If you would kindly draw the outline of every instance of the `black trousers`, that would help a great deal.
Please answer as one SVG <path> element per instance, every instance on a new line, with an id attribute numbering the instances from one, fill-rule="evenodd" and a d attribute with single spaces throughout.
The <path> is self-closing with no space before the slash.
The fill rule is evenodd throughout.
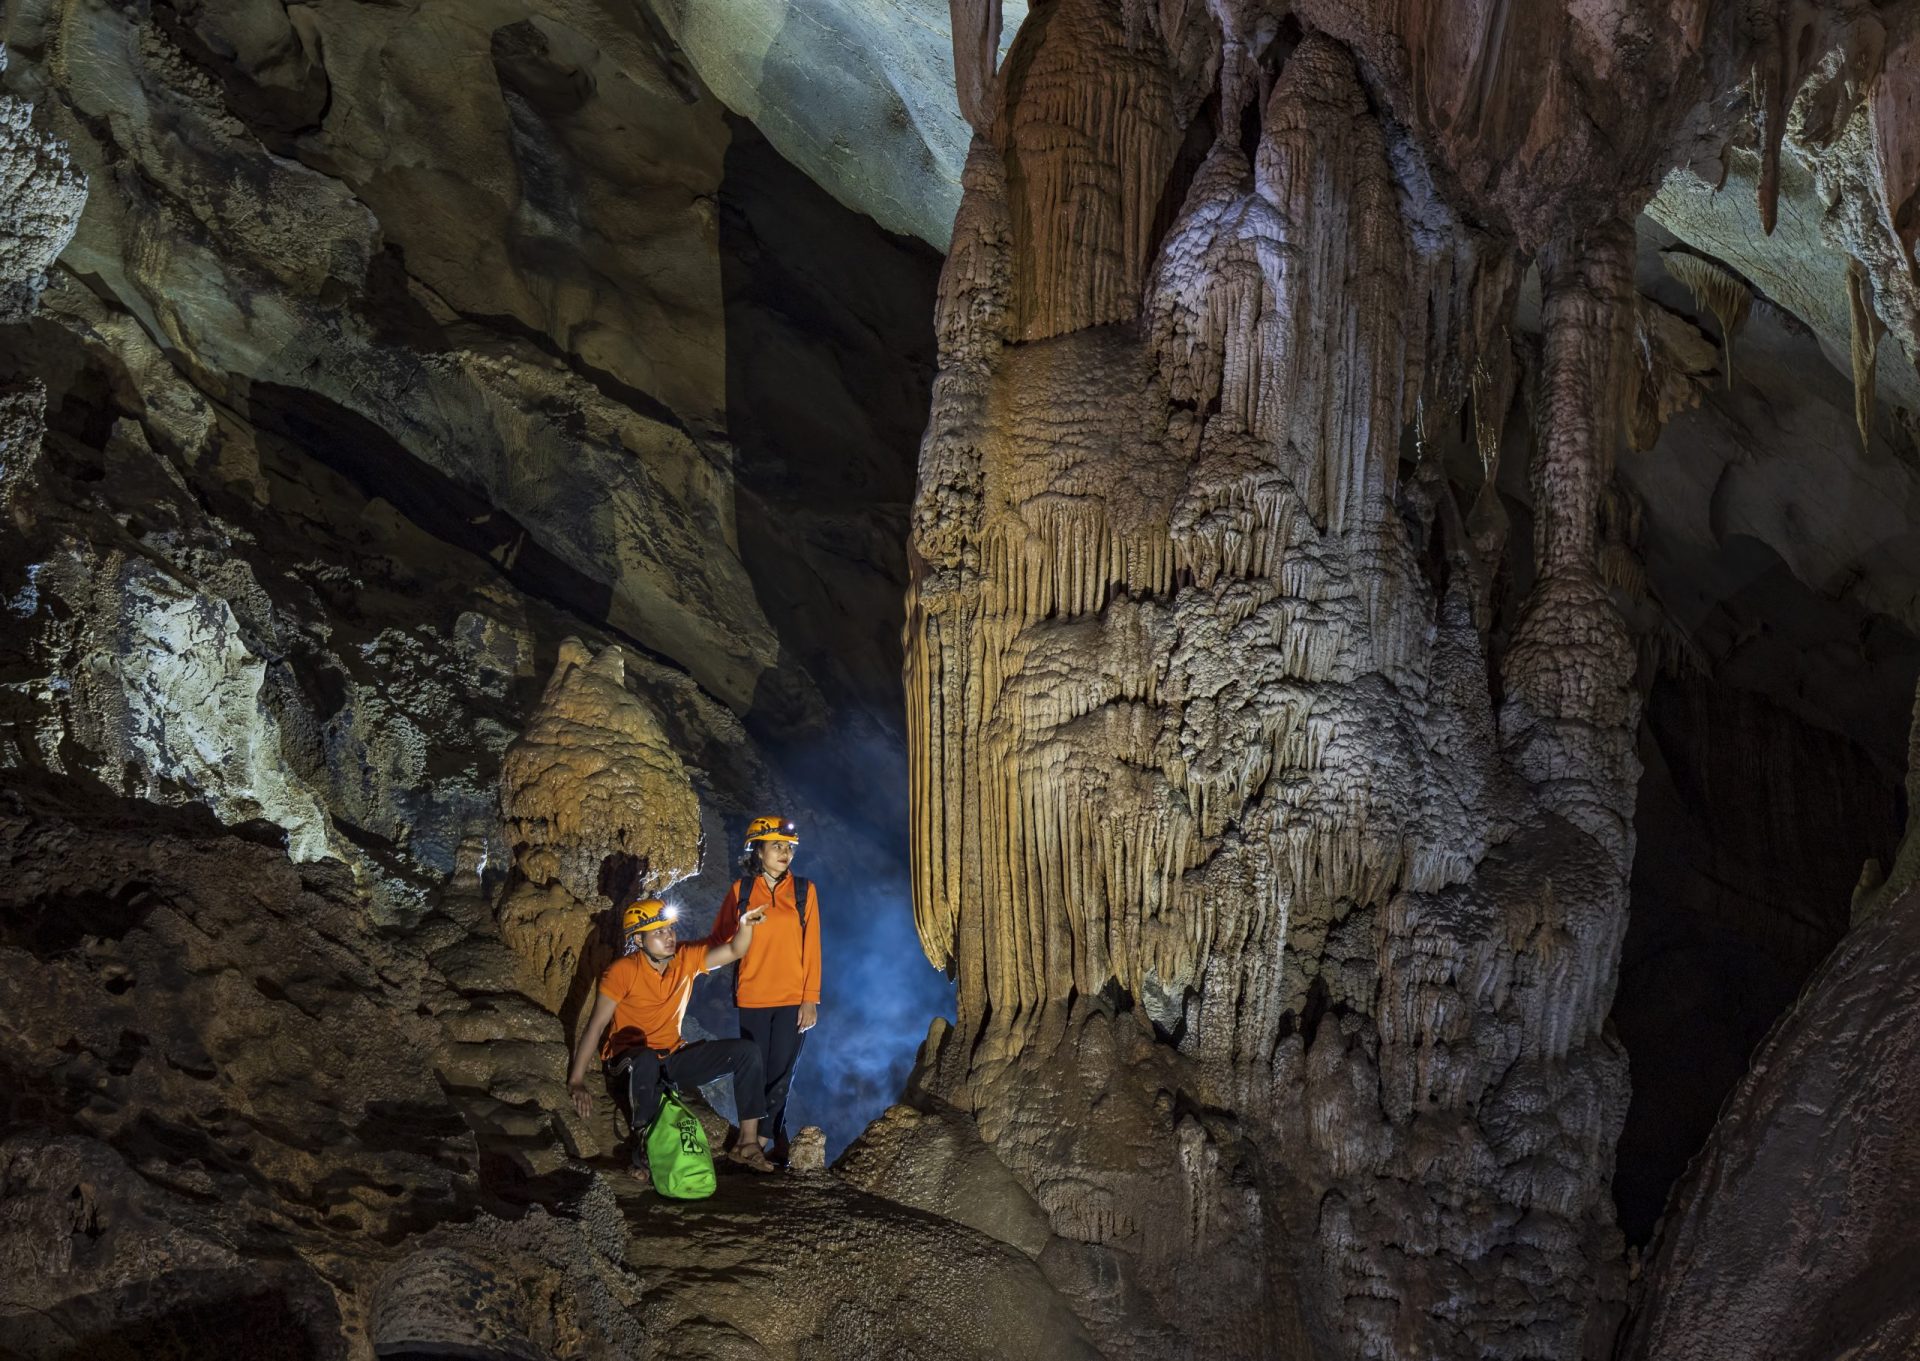
<path id="1" fill-rule="evenodd" d="M 790 1087 L 806 1037 L 798 1028 L 799 1005 L 768 1008 L 738 1008 L 738 1018 L 742 1041 L 753 1044 L 765 1075 L 767 1119 L 762 1131 L 780 1145 L 787 1143 L 785 1120 Z"/>
<path id="2" fill-rule="evenodd" d="M 764 1116 L 766 1087 L 760 1051 L 747 1039 L 695 1041 L 663 1057 L 648 1049 L 629 1050 L 614 1061 L 609 1071 L 616 1077 L 624 1070 L 628 1086 L 631 1122 L 636 1135 L 636 1156 L 644 1149 L 645 1135 L 659 1109 L 661 1076 L 676 1089 L 686 1091 L 730 1074 L 739 1120 Z"/>

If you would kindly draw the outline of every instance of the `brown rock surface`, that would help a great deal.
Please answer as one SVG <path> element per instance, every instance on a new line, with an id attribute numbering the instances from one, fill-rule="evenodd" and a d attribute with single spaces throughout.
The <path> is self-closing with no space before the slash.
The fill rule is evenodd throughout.
<path id="1" fill-rule="evenodd" d="M 1763 1047 L 1678 1193 L 1645 1279 L 1646 1302 L 1637 1319 L 1625 1354 L 1638 1358 L 1749 1356 L 1761 1361 L 1840 1356 L 1894 1360 L 1920 1356 L 1920 1299 L 1913 1289 L 1920 1253 L 1913 1228 L 1920 1200 L 1920 935 L 1920 895 L 1908 892 L 1849 933 Z"/>
<path id="2" fill-rule="evenodd" d="M 766 1356 L 986 1358 L 1033 1355 L 1090 1361 L 1100 1357 L 1078 1319 L 1031 1260 L 1010 1247 L 949 1221 L 850 1189 L 834 1179 L 770 1178 L 728 1174 L 713 1200 L 680 1204 L 656 1201 L 634 1212 L 626 1259 L 648 1284 L 641 1314 L 652 1344 L 648 1357 L 700 1357 L 719 1361 Z"/>
<path id="3" fill-rule="evenodd" d="M 983 1141 L 971 1123 L 953 1113 L 923 1112 L 908 1105 L 890 1106 L 835 1163 L 834 1172 L 850 1185 L 884 1194 L 888 1198 L 964 1224 L 1037 1258 L 1046 1245 L 1051 1232 L 1046 1216 L 1029 1193 Z"/>
<path id="4" fill-rule="evenodd" d="M 241 1345 L 250 1328 L 303 1338 L 321 1355 L 339 1355 L 365 1329 L 352 1293 L 396 1243 L 426 1224 L 470 1217 L 478 1193 L 478 1146 L 435 1077 L 437 982 L 419 958 L 371 932 L 343 866 L 295 866 L 274 837 L 236 838 L 203 812 L 166 814 L 74 785 L 15 782 L 0 810 L 7 863 L 0 976 L 9 1105 L 1 1258 L 16 1266 L 4 1316 L 5 1345 L 30 1354 L 152 1327 L 183 1311 L 205 1345 Z M 217 1306 L 254 1297 L 257 1318 L 238 1308 L 220 1321 Z"/>

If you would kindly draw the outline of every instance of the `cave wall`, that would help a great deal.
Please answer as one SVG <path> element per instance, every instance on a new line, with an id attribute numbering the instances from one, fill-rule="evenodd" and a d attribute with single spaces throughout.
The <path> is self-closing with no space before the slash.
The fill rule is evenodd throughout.
<path id="1" fill-rule="evenodd" d="M 1649 1271 L 1646 1301 L 1622 1350 L 1631 1357 L 1700 1357 L 1738 1354 L 1773 1359 L 1845 1355 L 1872 1358 L 1911 1358 L 1920 1330 L 1912 1284 L 1917 1254 L 1912 1218 L 1920 1199 L 1914 1116 L 1920 970 L 1915 964 L 1916 896 L 1907 890 L 1889 895 L 1835 949 L 1757 1056 L 1679 1192 Z"/>
<path id="2" fill-rule="evenodd" d="M 899 534 L 932 341 L 923 310 L 937 262 L 841 210 L 729 117 L 661 34 L 602 14 L 449 7 L 408 17 L 346 4 L 335 14 L 241 3 L 158 7 L 151 16 L 85 3 L 24 6 L 9 14 L 14 83 L 63 141 L 92 191 L 34 327 L 8 340 L 15 366 L 46 380 L 62 457 L 83 481 L 182 479 L 237 529 L 251 579 L 206 583 L 217 549 L 126 569 L 187 578 L 162 590 L 176 614 L 235 612 L 201 627 L 259 677 L 204 704 L 211 724 L 259 729 L 252 768 L 195 757 L 189 714 L 133 739 L 141 714 L 196 705 L 141 697 L 133 679 L 103 675 L 68 701 L 14 690 L 10 761 L 45 765 L 72 732 L 88 768 L 119 785 L 130 761 L 149 795 L 182 782 L 194 797 L 290 827 L 300 856 L 381 854 L 412 892 L 449 872 L 462 837 L 490 838 L 493 771 L 516 722 L 452 679 L 505 670 L 520 719 L 556 644 L 477 608 L 460 634 L 451 615 L 420 639 L 341 555 L 368 504 L 483 565 L 482 589 L 509 601 L 522 596 L 637 649 L 662 686 L 713 700 L 783 751 L 816 745 L 836 722 L 860 727 L 881 765 L 897 764 Z M 342 535 L 343 548 L 283 567 L 273 556 L 297 550 L 283 511 Z M 58 665 L 29 591 L 13 641 L 45 675 Z M 457 711 L 492 723 L 460 759 L 424 735 Z M 719 779 L 750 804 L 767 777 L 748 760 Z M 795 757 L 795 771 L 830 795 L 847 770 Z M 366 638 L 328 640 L 341 607 L 358 607 Z M 163 667 L 180 638 L 128 640 Z M 75 531 L 73 578 L 95 574 L 85 531 Z M 896 834 L 848 801 L 865 840 Z M 447 63 L 489 72 L 483 83 L 440 81 Z M 372 670 L 411 670 L 411 685 L 372 684 Z"/>
<path id="3" fill-rule="evenodd" d="M 10 9 L 11 101 L 8 393 L 0 543 L 0 858 L 0 1026 L 6 1042 L 0 1256 L 25 1283 L 0 1309 L 0 1348 L 10 1354 L 355 1356 L 406 1342 L 564 1356 L 737 1355 L 742 1345 L 1002 1355 L 1007 1318 L 1077 1355 L 1082 1329 L 1027 1260 L 983 1235 L 822 1184 L 766 1216 L 833 1217 L 858 1269 L 781 1283 L 748 1271 L 723 1306 L 669 1308 L 677 1288 L 700 1300 L 725 1217 L 642 1253 L 614 1185 L 619 1125 L 572 1116 L 560 1085 L 576 1011 L 617 940 L 608 897 L 631 887 L 672 888 L 699 924 L 722 897 L 743 820 L 775 803 L 801 818 L 846 946 L 828 980 L 853 989 L 859 932 L 888 914 L 907 932 L 903 872 L 898 657 L 906 501 L 931 364 L 932 255 L 846 213 L 729 117 L 660 34 L 587 8 L 313 9 L 239 3 L 128 8 L 83 2 Z M 851 1004 L 821 1028 L 863 1066 L 823 1071 L 801 1114 L 844 1127 L 882 1104 L 871 1074 L 905 1068 L 915 1036 Z M 873 1301 L 957 1269 L 980 1288 L 909 1325 Z M 647 1314 L 633 1273 L 642 1259 L 657 1293 Z"/>

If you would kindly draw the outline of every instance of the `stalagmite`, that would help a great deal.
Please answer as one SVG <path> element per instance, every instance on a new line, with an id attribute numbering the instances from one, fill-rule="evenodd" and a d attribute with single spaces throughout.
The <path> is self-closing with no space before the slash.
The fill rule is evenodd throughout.
<path id="1" fill-rule="evenodd" d="M 575 639 L 562 643 L 554 672 L 533 721 L 506 754 L 502 769 L 502 806 L 521 872 L 534 884 L 558 883 L 583 904 L 614 892 L 602 879 L 608 857 L 632 859 L 635 878 L 622 888 L 655 891 L 698 871 L 700 848 L 698 802 L 682 764 L 650 703 L 626 689 L 624 656 L 617 646 L 593 654 Z"/>
<path id="2" fill-rule="evenodd" d="M 1684 251 L 1669 250 L 1661 252 L 1662 263 L 1670 274 L 1690 289 L 1697 305 L 1710 310 L 1720 324 L 1725 361 L 1726 383 L 1730 389 L 1733 381 L 1732 345 L 1735 333 L 1747 316 L 1752 300 L 1751 290 L 1740 280 L 1715 262 Z"/>

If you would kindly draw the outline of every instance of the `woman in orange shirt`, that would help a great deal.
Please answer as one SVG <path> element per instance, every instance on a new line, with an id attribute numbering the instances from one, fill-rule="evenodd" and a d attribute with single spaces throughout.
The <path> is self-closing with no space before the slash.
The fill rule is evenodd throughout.
<path id="1" fill-rule="evenodd" d="M 742 874 L 729 891 L 714 924 L 710 943 L 731 940 L 745 912 L 766 911 L 739 965 L 734 986 L 740 1033 L 759 1050 L 766 1081 L 766 1117 L 759 1128 L 773 1140 L 771 1161 L 785 1167 L 789 1146 L 785 1120 L 788 1093 L 807 1032 L 815 1026 L 820 998 L 821 959 L 818 894 L 812 883 L 789 872 L 799 844 L 794 823 L 777 815 L 756 818 L 748 828 Z"/>

